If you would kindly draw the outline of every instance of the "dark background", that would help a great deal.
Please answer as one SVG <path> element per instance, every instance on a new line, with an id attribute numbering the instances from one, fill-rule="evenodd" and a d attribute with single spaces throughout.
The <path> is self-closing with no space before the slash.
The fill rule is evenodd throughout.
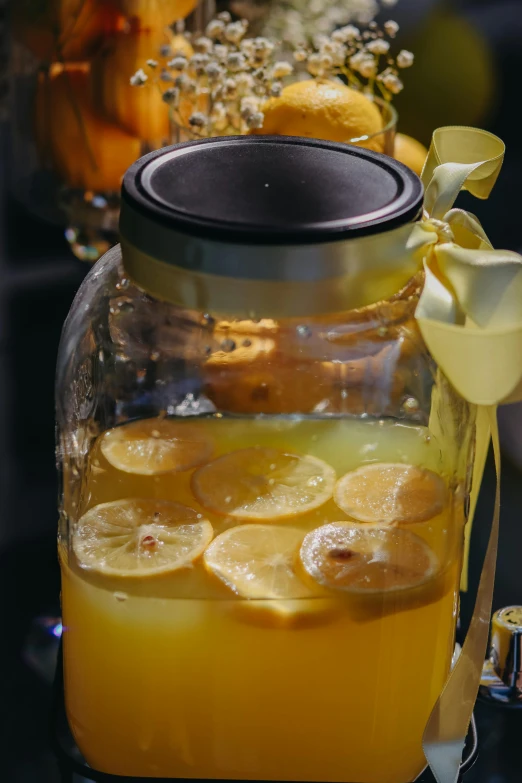
<path id="1" fill-rule="evenodd" d="M 58 612 L 59 578 L 55 551 L 56 485 L 54 458 L 54 368 L 61 327 L 74 295 L 89 267 L 71 257 L 61 228 L 40 222 L 9 196 L 9 177 L 16 179 L 16 161 L 12 160 L 8 127 L 4 121 L 1 134 L 0 275 L 0 783 L 56 783 L 56 769 L 48 744 L 49 685 L 25 662 L 23 653 L 34 617 Z M 416 80 L 414 70 L 399 108 L 402 116 L 401 129 L 426 141 L 434 124 L 478 124 L 500 135 L 508 144 L 507 160 L 494 194 L 486 205 L 464 197 L 462 205 L 479 215 L 495 246 L 522 251 L 520 188 L 522 180 L 522 138 L 516 106 L 519 101 L 522 66 L 522 0 L 457 0 L 448 4 L 429 0 L 401 0 L 388 14 L 404 24 L 403 43 L 417 53 L 420 75 Z M 504 458 L 501 542 L 494 607 L 522 602 L 522 475 L 515 462 L 522 437 L 514 430 L 516 418 L 510 410 L 504 416 L 506 430 L 512 435 Z M 518 746 L 522 738 L 522 710 L 515 714 L 479 705 L 477 712 L 481 744 L 480 760 L 467 779 L 472 783 L 518 783 L 522 778 L 522 757 Z M 495 480 L 491 461 L 487 469 L 476 520 L 471 562 L 471 590 L 462 600 L 462 619 L 464 628 L 469 620 L 482 557 L 488 535 Z M 438 30 L 435 47 L 427 38 L 427 21 Z M 10 43 L 3 29 L 4 45 Z"/>

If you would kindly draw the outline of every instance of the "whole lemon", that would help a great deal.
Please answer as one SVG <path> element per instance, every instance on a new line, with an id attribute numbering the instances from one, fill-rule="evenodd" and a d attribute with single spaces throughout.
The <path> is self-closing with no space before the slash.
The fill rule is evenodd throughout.
<path id="1" fill-rule="evenodd" d="M 308 79 L 293 83 L 283 88 L 281 96 L 270 98 L 263 106 L 264 120 L 263 127 L 256 133 L 308 137 L 337 142 L 345 142 L 365 136 L 378 135 L 383 128 L 383 121 L 378 108 L 368 97 L 340 82 L 330 80 Z M 360 146 L 377 151 L 383 151 L 384 139 L 382 135 L 361 142 Z"/>
<path id="2" fill-rule="evenodd" d="M 404 134 L 398 133 L 395 138 L 395 150 L 394 155 L 395 159 L 401 162 L 407 166 L 420 176 L 422 172 L 428 153 L 427 148 L 420 142 L 410 136 Z"/>

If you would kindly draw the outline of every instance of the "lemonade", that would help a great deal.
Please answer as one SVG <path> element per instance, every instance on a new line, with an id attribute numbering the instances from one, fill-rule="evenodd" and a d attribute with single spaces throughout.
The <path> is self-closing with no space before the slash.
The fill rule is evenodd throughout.
<path id="1" fill-rule="evenodd" d="M 78 515 L 68 508 L 72 532 L 70 549 L 61 548 L 66 698 L 68 718 L 76 740 L 89 765 L 119 775 L 185 778 L 403 783 L 414 780 L 425 765 L 421 742 L 424 726 L 449 671 L 454 642 L 464 523 L 464 476 L 435 436 L 426 427 L 368 418 L 220 417 L 150 419 L 121 426 L 100 436 L 91 451 Z"/>

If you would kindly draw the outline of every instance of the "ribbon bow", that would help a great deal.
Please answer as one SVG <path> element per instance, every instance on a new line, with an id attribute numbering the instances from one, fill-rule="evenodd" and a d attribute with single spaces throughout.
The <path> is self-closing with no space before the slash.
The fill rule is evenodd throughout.
<path id="1" fill-rule="evenodd" d="M 500 474 L 500 455 L 495 411 L 497 404 L 522 400 L 522 256 L 512 252 L 494 250 L 476 217 L 452 206 L 463 188 L 482 200 L 488 198 L 502 167 L 505 149 L 503 142 L 491 134 L 475 129 L 450 127 L 436 131 L 422 177 L 426 188 L 424 219 L 414 226 L 407 246 L 425 268 L 425 285 L 416 313 L 416 318 L 427 346 L 445 375 L 464 398 L 480 407 L 479 414 L 489 425 L 493 442 L 498 478 Z M 495 512 L 472 620 L 459 658 L 435 706 L 426 726 L 423 739 L 424 752 L 438 783 L 455 783 L 458 777 L 459 764 L 478 689 L 487 646 L 498 542 L 500 486 L 497 480 Z M 489 431 L 477 429 L 477 452 L 482 451 L 483 463 L 489 442 Z"/>
<path id="2" fill-rule="evenodd" d="M 416 315 L 424 340 L 443 371 L 463 397 L 476 404 L 489 405 L 522 399 L 522 256 L 510 251 L 495 251 L 476 217 L 469 213 L 452 207 L 460 191 L 465 188 L 481 199 L 488 198 L 500 171 L 505 151 L 503 142 L 491 134 L 473 129 L 459 128 L 443 128 L 436 132 L 423 174 L 426 190 L 424 219 L 414 227 L 408 245 L 410 252 L 421 254 L 426 274 L 424 290 Z"/>

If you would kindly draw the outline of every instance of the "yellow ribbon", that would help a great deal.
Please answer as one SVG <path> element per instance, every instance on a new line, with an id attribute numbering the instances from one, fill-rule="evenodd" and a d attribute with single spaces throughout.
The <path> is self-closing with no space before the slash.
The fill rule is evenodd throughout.
<path id="1" fill-rule="evenodd" d="M 492 436 L 498 480 L 493 522 L 473 615 L 462 651 L 434 708 L 424 731 L 423 744 L 425 755 L 438 783 L 456 783 L 466 735 L 478 690 L 488 639 L 498 543 L 500 474 L 500 455 L 496 417 L 496 405 L 522 399 L 522 257 L 514 252 L 494 250 L 476 217 L 453 206 L 460 191 L 465 188 L 478 198 L 488 197 L 499 175 L 505 152 L 504 143 L 492 134 L 469 128 L 443 128 L 435 133 L 423 175 L 426 191 L 424 219 L 413 228 L 407 247 L 424 265 L 426 280 L 416 315 L 423 338 L 442 371 L 464 398 L 479 406 L 479 421 L 488 423 L 477 432 L 477 461 L 474 478 L 475 485 L 482 472 L 490 431 Z"/>

